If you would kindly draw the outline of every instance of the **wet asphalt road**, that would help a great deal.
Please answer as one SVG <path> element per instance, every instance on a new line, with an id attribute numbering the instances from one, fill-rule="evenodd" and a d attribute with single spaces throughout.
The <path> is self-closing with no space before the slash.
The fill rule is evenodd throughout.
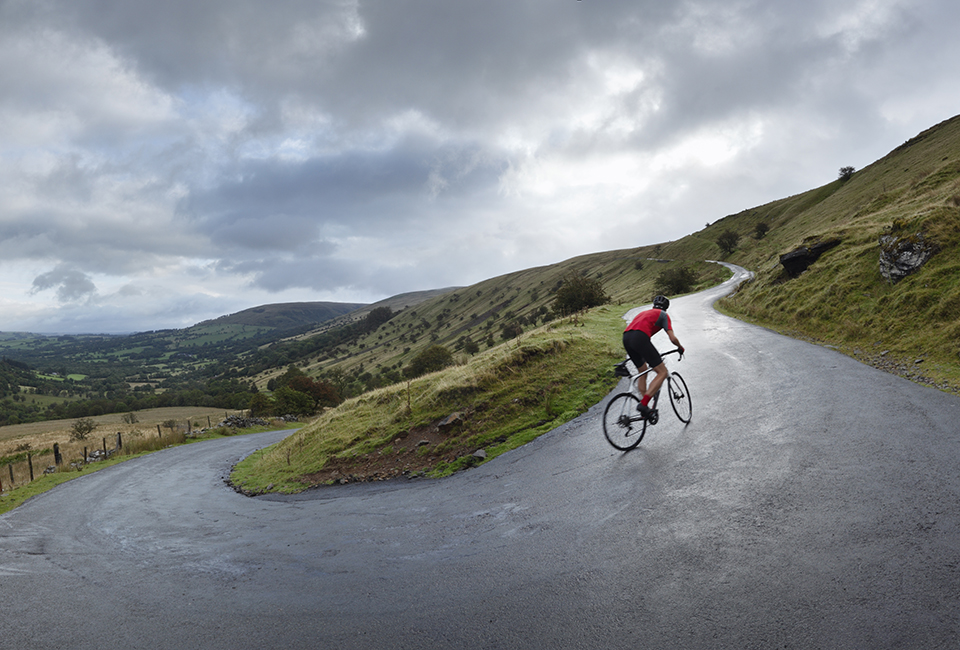
<path id="1" fill-rule="evenodd" d="M 235 461 L 285 434 L 271 433 L 214 441 L 159 452 L 64 484 L 0 518 L 0 648 L 461 648 L 957 648 L 960 636 L 960 399 L 871 369 L 829 349 L 799 342 L 720 316 L 709 307 L 720 289 L 674 301 L 670 311 L 688 356 L 667 362 L 685 376 L 693 397 L 693 421 L 686 428 L 667 411 L 634 452 L 620 453 L 607 446 L 598 419 L 603 406 L 509 454 L 449 479 L 323 488 L 297 498 L 245 498 L 222 482 Z M 670 345 L 662 333 L 654 341 L 664 350 Z"/>

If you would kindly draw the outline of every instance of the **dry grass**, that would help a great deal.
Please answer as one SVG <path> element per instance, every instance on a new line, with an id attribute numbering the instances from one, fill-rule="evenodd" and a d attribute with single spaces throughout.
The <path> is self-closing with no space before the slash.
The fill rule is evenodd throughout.
<path id="1" fill-rule="evenodd" d="M 137 422 L 132 424 L 123 422 L 124 414 L 112 414 L 91 418 L 100 425 L 83 441 L 71 441 L 72 427 L 76 419 L 57 420 L 0 427 L 0 459 L 18 457 L 15 461 L 0 465 L 0 482 L 5 492 L 11 488 L 11 473 L 13 486 L 23 486 L 30 481 L 30 464 L 32 461 L 34 478 L 41 476 L 46 468 L 54 465 L 54 444 L 58 445 L 63 461 L 59 471 L 72 471 L 71 463 L 79 462 L 96 449 L 114 449 L 117 444 L 117 434 L 121 436 L 125 454 L 152 450 L 184 442 L 184 433 L 188 427 L 192 430 L 218 424 L 226 415 L 238 412 L 198 407 L 168 407 L 137 412 Z M 163 425 L 171 421 L 178 423 L 174 430 Z M 25 452 L 29 452 L 30 460 L 26 458 Z"/>
<path id="2" fill-rule="evenodd" d="M 90 436 L 90 440 L 98 441 L 105 436 L 115 436 L 117 432 L 131 433 L 137 430 L 152 430 L 155 434 L 157 426 L 169 420 L 173 420 L 184 425 L 190 420 L 192 428 L 208 426 L 208 419 L 215 426 L 225 415 L 240 413 L 236 411 L 198 407 L 166 407 L 135 412 L 138 422 L 134 424 L 127 424 L 122 421 L 125 414 L 110 414 L 91 418 L 100 425 Z M 0 457 L 14 453 L 17 447 L 23 444 L 30 444 L 33 449 L 51 448 L 54 443 L 66 444 L 69 440 L 72 426 L 76 419 L 66 419 L 4 426 L 0 428 Z"/>

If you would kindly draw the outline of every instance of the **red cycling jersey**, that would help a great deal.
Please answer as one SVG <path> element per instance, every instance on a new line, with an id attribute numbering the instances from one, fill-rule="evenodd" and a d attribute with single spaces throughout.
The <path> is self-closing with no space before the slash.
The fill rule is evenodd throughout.
<path id="1" fill-rule="evenodd" d="M 636 316 L 628 326 L 625 331 L 637 330 L 642 332 L 651 337 L 655 334 L 663 329 L 670 330 L 672 329 L 670 318 L 665 311 L 657 309 L 651 309 L 642 312 Z"/>

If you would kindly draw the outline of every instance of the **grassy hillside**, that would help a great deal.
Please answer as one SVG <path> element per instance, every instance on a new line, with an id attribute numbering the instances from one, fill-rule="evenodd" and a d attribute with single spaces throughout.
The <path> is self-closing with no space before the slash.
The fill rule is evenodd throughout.
<path id="1" fill-rule="evenodd" d="M 689 247 L 714 244 L 722 231 L 732 229 L 741 235 L 739 248 L 726 259 L 756 271 L 757 279 L 720 305 L 731 314 L 790 334 L 828 344 L 874 365 L 952 391 L 960 387 L 960 151 L 960 117 L 955 117 L 927 130 L 845 181 L 837 180 L 822 187 L 729 216 L 682 240 Z M 918 272 L 890 285 L 879 273 L 879 238 L 888 232 L 908 237 L 920 234 L 940 249 Z M 779 256 L 800 246 L 835 237 L 843 243 L 827 252 L 801 276 L 790 280 L 779 263 Z M 763 221 L 770 227 L 765 237 L 756 240 L 756 224 Z"/>
<path id="2" fill-rule="evenodd" d="M 239 463 L 231 477 L 233 484 L 249 494 L 270 491 L 297 492 L 318 484 L 419 476 L 440 477 L 491 458 L 519 446 L 579 415 L 598 402 L 616 383 L 611 366 L 623 357 L 620 341 L 623 308 L 607 305 L 575 318 L 556 321 L 477 355 L 462 364 L 407 382 L 368 392 L 326 413 L 284 441 Z M 438 426 L 449 417 L 452 421 L 449 427 Z M 483 459 L 473 455 L 482 449 Z"/>
<path id="3" fill-rule="evenodd" d="M 382 386 L 402 380 L 401 371 L 413 357 L 430 345 L 444 345 L 465 359 L 471 342 L 484 351 L 514 337 L 509 334 L 504 338 L 505 327 L 518 327 L 526 332 L 547 322 L 556 291 L 567 273 L 580 273 L 599 280 L 614 303 L 639 304 L 651 301 L 658 274 L 684 263 L 697 274 L 699 286 L 712 286 L 729 276 L 726 269 L 692 256 L 681 245 L 667 244 L 583 255 L 557 264 L 524 270 L 489 279 L 469 287 L 452 290 L 395 313 L 392 318 L 372 331 L 358 334 L 334 346 L 320 346 L 314 334 L 303 335 L 265 348 L 261 352 L 285 360 L 254 376 L 255 383 L 263 390 L 269 381 L 284 372 L 287 363 L 294 363 L 310 375 L 328 377 L 338 382 L 342 394 L 355 394 L 366 388 Z M 682 254 L 689 262 L 654 260 Z M 251 360 L 242 358 L 237 360 L 237 371 Z"/>
<path id="4" fill-rule="evenodd" d="M 366 306 L 360 303 L 300 302 L 262 305 L 201 323 L 194 327 L 201 327 L 207 325 L 243 325 L 281 330 L 295 329 L 303 326 L 326 322 Z"/>

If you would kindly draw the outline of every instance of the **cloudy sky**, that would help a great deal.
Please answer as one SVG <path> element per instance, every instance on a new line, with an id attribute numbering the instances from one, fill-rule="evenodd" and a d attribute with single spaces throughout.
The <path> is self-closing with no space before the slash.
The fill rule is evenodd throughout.
<path id="1" fill-rule="evenodd" d="M 731 213 L 831 182 L 841 166 L 864 167 L 919 132 L 960 112 L 960 8 L 951 0 L 274 0 L 0 0 L 0 331 L 65 332 L 127 332 L 178 327 L 265 303 L 320 300 L 370 302 L 403 292 L 460 285 L 582 254 L 676 239 Z"/>

